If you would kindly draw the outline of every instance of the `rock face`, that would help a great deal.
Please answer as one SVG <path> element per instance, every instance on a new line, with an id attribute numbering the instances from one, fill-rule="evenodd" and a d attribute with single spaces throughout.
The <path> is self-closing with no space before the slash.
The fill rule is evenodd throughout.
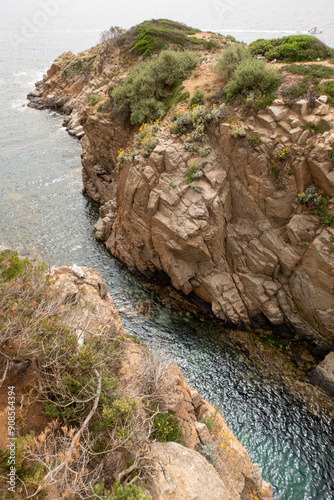
<path id="1" fill-rule="evenodd" d="M 252 463 L 248 454 L 230 430 L 218 409 L 202 399 L 197 390 L 187 386 L 181 373 L 177 366 L 171 365 L 166 367 L 163 378 L 161 411 L 174 414 L 182 430 L 185 446 L 173 442 L 161 443 L 155 442 L 151 443 L 149 453 L 154 461 L 157 474 L 153 474 L 148 487 L 153 500 L 189 500 L 193 499 L 222 500 L 251 500 L 256 495 L 259 500 L 269 500 L 273 499 L 271 485 L 263 480 L 257 465 Z M 112 299 L 107 292 L 105 283 L 96 269 L 84 268 L 85 278 L 77 278 L 69 267 L 61 267 L 51 270 L 51 276 L 59 290 L 63 304 L 74 303 L 79 297 L 84 308 L 83 321 L 87 330 L 113 328 L 116 335 L 121 335 L 124 339 L 124 347 L 119 378 L 119 387 L 134 397 L 138 395 L 136 384 L 140 378 L 141 362 L 147 351 L 143 346 L 128 339 Z M 200 422 L 203 417 L 211 417 L 215 425 L 215 432 L 210 433 L 206 425 Z M 208 462 L 202 448 L 208 445 L 214 459 L 213 466 Z"/>
<path id="2" fill-rule="evenodd" d="M 334 137 L 330 132 L 316 135 L 302 128 L 305 123 L 333 125 L 334 112 L 322 95 L 310 111 L 307 101 L 301 100 L 288 107 L 278 98 L 268 109 L 242 121 L 246 137 L 234 137 L 225 119 L 206 125 L 204 139 L 199 147 L 210 146 L 211 152 L 204 158 L 185 149 L 182 138 L 169 134 L 170 114 L 161 121 L 157 134 L 158 144 L 148 158 L 136 153 L 132 135 L 137 131 L 123 126 L 105 113 L 101 116 L 88 105 L 89 95 L 93 92 L 106 99 L 109 86 L 118 84 L 126 72 L 119 52 L 116 48 L 112 60 L 99 67 L 86 82 L 77 77 L 64 83 L 64 71 L 69 63 L 70 54 L 65 54 L 55 62 L 33 100 L 43 107 L 47 105 L 71 114 L 76 129 L 78 120 L 86 133 L 82 140 L 83 180 L 86 192 L 93 200 L 102 203 L 101 216 L 95 227 L 96 238 L 103 241 L 110 252 L 129 266 L 147 274 L 164 271 L 169 277 L 173 286 L 185 294 L 194 293 L 211 304 L 215 315 L 228 323 L 245 327 L 269 322 L 274 325 L 286 325 L 313 344 L 316 352 L 324 355 L 334 348 L 334 228 L 320 225 L 318 216 L 312 216 L 306 206 L 295 204 L 297 196 L 313 184 L 322 196 L 327 196 L 329 213 L 333 213 L 334 175 L 328 156 Z M 186 182 L 189 169 L 196 162 L 204 175 L 195 182 L 196 187 Z M 284 147 L 290 149 L 286 159 L 277 160 L 277 151 Z M 120 147 L 129 152 L 119 164 L 117 158 Z M 255 145 L 251 139 L 254 134 L 262 138 Z M 209 78 L 210 66 L 201 69 Z"/>
<path id="3" fill-rule="evenodd" d="M 238 497 L 233 497 L 217 474 L 213 467 L 196 451 L 187 449 L 176 443 L 168 442 L 170 443 L 154 443 L 151 447 L 151 451 L 161 465 L 161 470 L 155 479 L 154 485 L 155 491 L 155 498 L 158 500 L 222 500 L 234 500 Z"/>

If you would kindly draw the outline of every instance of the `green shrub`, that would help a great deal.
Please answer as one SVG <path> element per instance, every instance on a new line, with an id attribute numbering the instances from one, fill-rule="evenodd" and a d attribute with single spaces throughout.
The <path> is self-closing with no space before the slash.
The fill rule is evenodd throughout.
<path id="1" fill-rule="evenodd" d="M 131 29 L 127 33 L 127 37 L 130 42 L 130 50 L 139 55 L 146 57 L 164 50 L 168 49 L 170 45 L 183 49 L 188 48 L 192 43 L 196 43 L 201 46 L 203 41 L 190 39 L 188 35 L 193 34 L 200 31 L 189 27 L 184 24 L 175 22 L 165 19 L 156 19 L 158 20 L 145 21 Z"/>
<path id="2" fill-rule="evenodd" d="M 0 284 L 11 280 L 26 273 L 30 266 L 30 262 L 28 258 L 20 258 L 17 253 L 12 253 L 8 250 L 0 254 Z"/>
<path id="3" fill-rule="evenodd" d="M 203 171 L 198 168 L 200 167 L 196 164 L 193 164 L 192 166 L 188 168 L 187 173 L 187 180 L 186 182 L 188 185 L 193 183 L 194 180 L 197 180 L 203 177 Z"/>
<path id="4" fill-rule="evenodd" d="M 318 84 L 323 79 L 329 79 L 334 78 L 334 69 L 327 66 L 314 64 L 305 65 L 301 64 L 291 64 L 280 68 L 284 71 L 287 71 L 294 74 L 302 75 L 306 77 L 308 81 L 312 82 L 314 84 Z"/>
<path id="5" fill-rule="evenodd" d="M 185 149 L 190 152 L 198 152 L 199 148 L 199 146 L 190 142 L 186 140 L 183 144 L 184 149 Z"/>
<path id="6" fill-rule="evenodd" d="M 192 131 L 187 142 L 204 140 L 204 123 L 215 122 L 219 120 L 224 116 L 225 105 L 216 106 L 215 103 L 212 107 L 208 107 L 201 105 L 194 106 L 190 109 L 177 111 L 172 117 L 172 124 L 170 127 L 170 133 L 175 134 L 180 136 L 190 131 Z"/>
<path id="7" fill-rule="evenodd" d="M 171 414 L 157 413 L 154 418 L 154 422 L 151 437 L 155 440 L 159 442 L 168 442 L 172 441 L 180 444 L 184 444 L 182 437 L 182 431 L 178 422 L 175 417 Z"/>
<path id="8" fill-rule="evenodd" d="M 108 500 L 148 500 L 151 498 L 146 495 L 141 487 L 135 484 L 127 484 L 123 485 L 118 482 L 114 483 L 113 492 L 105 489 L 104 484 L 104 480 L 100 481 L 102 482 L 96 484 L 93 488 L 94 496 L 92 497 L 93 499 Z"/>
<path id="9" fill-rule="evenodd" d="M 274 158 L 279 161 L 284 162 L 289 156 L 291 152 L 291 149 L 288 147 L 278 147 L 274 152 Z"/>
<path id="10" fill-rule="evenodd" d="M 280 61 L 292 62 L 303 61 L 314 61 L 319 58 L 323 60 L 331 57 L 334 52 L 317 38 L 309 35 L 293 35 L 275 39 L 266 40 L 264 39 L 260 39 L 253 42 L 248 46 L 253 55 L 261 54 L 269 60 L 272 59 L 276 59 Z"/>
<path id="11" fill-rule="evenodd" d="M 271 176 L 276 179 L 278 179 L 279 178 L 280 170 L 276 165 L 272 165 L 271 170 Z"/>
<path id="12" fill-rule="evenodd" d="M 226 100 L 232 102 L 239 96 L 247 97 L 251 94 L 256 97 L 265 95 L 274 92 L 277 88 L 280 82 L 280 74 L 273 68 L 266 69 L 266 64 L 262 61 L 254 59 L 244 59 L 239 65 L 234 72 L 231 81 L 224 87 L 224 96 Z"/>
<path id="13" fill-rule="evenodd" d="M 205 146 L 204 148 L 200 150 L 199 154 L 201 157 L 205 157 L 209 155 L 211 153 L 212 149 L 210 146 Z"/>
<path id="14" fill-rule="evenodd" d="M 248 136 L 247 139 L 251 146 L 255 148 L 260 146 L 262 142 L 261 136 L 257 134 L 253 134 Z"/>
<path id="15" fill-rule="evenodd" d="M 327 95 L 329 101 L 332 106 L 334 106 L 334 81 L 328 81 L 324 83 L 320 88 L 321 93 Z"/>
<path id="16" fill-rule="evenodd" d="M 295 201 L 299 204 L 303 204 L 307 205 L 313 215 L 317 215 L 319 218 L 322 225 L 327 226 L 331 226 L 333 222 L 333 217 L 328 214 L 328 198 L 321 196 L 323 195 L 318 194 L 315 186 L 309 186 L 304 192 L 299 194 Z"/>
<path id="17" fill-rule="evenodd" d="M 168 96 L 167 89 L 177 82 L 180 82 L 189 76 L 192 70 L 198 63 L 198 59 L 196 55 L 190 52 L 174 52 L 166 49 L 149 61 L 145 61 L 133 69 L 126 78 L 123 84 L 113 90 L 111 94 L 112 99 L 116 108 L 119 112 L 128 114 L 132 124 L 147 122 L 153 121 L 159 117 L 164 108 L 164 102 Z"/>
<path id="18" fill-rule="evenodd" d="M 156 134 L 158 130 L 158 125 L 155 123 L 151 124 L 145 123 L 140 126 L 139 133 L 135 135 L 135 145 L 141 148 L 140 150 L 144 157 L 148 157 L 159 142 L 157 138 L 156 139 Z"/>
<path id="19" fill-rule="evenodd" d="M 189 91 L 183 92 L 182 91 L 186 88 L 182 85 L 182 81 L 178 81 L 171 85 L 169 89 L 169 93 L 167 97 L 164 102 L 164 110 L 167 112 L 172 106 L 189 99 L 190 95 Z"/>
<path id="20" fill-rule="evenodd" d="M 248 49 L 239 45 L 231 45 L 224 49 L 221 56 L 218 60 L 214 70 L 215 73 L 226 82 L 231 79 L 236 69 L 243 60 L 248 60 L 252 57 Z"/>
<path id="21" fill-rule="evenodd" d="M 191 107 L 204 104 L 204 93 L 202 90 L 196 89 L 191 99 L 189 107 Z"/>
<path id="22" fill-rule="evenodd" d="M 233 137 L 241 139 L 242 138 L 246 137 L 246 133 L 244 129 L 243 128 L 236 124 L 231 124 L 229 130 L 230 133 Z"/>
<path id="23" fill-rule="evenodd" d="M 308 123 L 301 126 L 302 129 L 307 130 L 314 131 L 316 135 L 317 134 L 323 134 L 324 132 L 329 131 L 331 127 L 328 125 L 316 125 L 313 123 Z"/>
<path id="24" fill-rule="evenodd" d="M 92 106 L 93 106 L 98 103 L 101 99 L 101 97 L 95 94 L 92 94 L 89 99 L 89 105 Z"/>

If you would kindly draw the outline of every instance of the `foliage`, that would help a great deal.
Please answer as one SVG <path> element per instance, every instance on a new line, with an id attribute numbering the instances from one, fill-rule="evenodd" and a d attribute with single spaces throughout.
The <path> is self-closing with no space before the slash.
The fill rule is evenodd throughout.
<path id="1" fill-rule="evenodd" d="M 180 426 L 178 422 L 175 417 L 171 414 L 157 413 L 154 418 L 154 422 L 151 437 L 155 440 L 159 442 L 168 442 L 172 441 L 180 444 L 184 444 L 182 437 L 182 431 Z"/>
<path id="2" fill-rule="evenodd" d="M 127 114 L 132 124 L 147 122 L 153 121 L 159 117 L 164 107 L 164 102 L 168 96 L 167 89 L 177 82 L 182 81 L 190 75 L 191 71 L 198 63 L 198 59 L 196 55 L 188 51 L 182 52 L 174 52 L 169 50 L 165 50 L 148 61 L 144 61 L 133 69 L 122 84 L 114 89 L 111 94 L 114 105 L 119 112 Z"/>
<path id="3" fill-rule="evenodd" d="M 324 83 L 320 88 L 321 93 L 327 95 L 328 99 L 332 106 L 334 106 L 334 81 L 328 81 Z"/>
<path id="4" fill-rule="evenodd" d="M 295 74 L 302 75 L 307 78 L 307 80 L 314 84 L 319 84 L 322 79 L 330 79 L 334 77 L 334 69 L 330 67 L 322 65 L 312 64 L 305 65 L 303 64 L 290 64 L 281 68 L 281 70 L 291 72 L 289 73 Z"/>
<path id="5" fill-rule="evenodd" d="M 259 147 L 262 143 L 262 140 L 260 135 L 256 134 L 252 134 L 252 135 L 247 136 L 247 139 L 250 144 L 253 148 Z"/>
<path id="6" fill-rule="evenodd" d="M 188 168 L 187 173 L 187 179 L 186 183 L 188 184 L 192 184 L 194 180 L 197 180 L 203 177 L 203 171 L 198 168 L 200 167 L 196 164 L 193 164 L 192 166 Z"/>
<path id="7" fill-rule="evenodd" d="M 304 204 L 308 206 L 312 214 L 319 216 L 322 225 L 331 226 L 333 222 L 333 217 L 328 214 L 328 198 L 321 196 L 323 195 L 318 194 L 315 186 L 310 186 L 303 192 L 298 194 L 298 196 L 295 201 L 299 204 Z"/>
<path id="8" fill-rule="evenodd" d="M 290 62 L 307 61 L 314 61 L 319 58 L 323 60 L 331 57 L 333 53 L 333 49 L 331 49 L 315 37 L 308 35 L 293 35 L 275 39 L 268 40 L 264 39 L 260 39 L 253 42 L 249 45 L 250 52 L 255 56 L 261 54 L 266 57 L 267 60 L 276 59 L 280 61 Z"/>
<path id="9" fill-rule="evenodd" d="M 93 106 L 98 103 L 101 99 L 101 97 L 95 94 L 92 94 L 89 99 L 89 105 L 92 106 Z"/>
<path id="10" fill-rule="evenodd" d="M 284 161 L 287 159 L 291 152 L 291 149 L 288 147 L 283 147 L 285 148 L 279 147 L 281 148 L 277 148 L 274 152 L 274 158 L 280 161 Z"/>
<path id="11" fill-rule="evenodd" d="M 80 58 L 75 58 L 70 60 L 66 65 L 63 71 L 63 77 L 66 81 L 69 78 L 73 78 L 77 75 L 83 76 L 87 77 L 91 72 L 93 70 L 93 66 L 94 60 L 97 56 L 97 54 L 93 54 Z"/>
<path id="12" fill-rule="evenodd" d="M 189 142 L 186 139 L 183 144 L 184 149 L 185 149 L 190 152 L 198 152 L 199 150 L 199 146 L 193 143 Z"/>
<path id="13" fill-rule="evenodd" d="M 202 90 L 198 89 L 196 89 L 190 101 L 190 103 L 189 107 L 191 107 L 204 104 L 204 93 Z"/>
<path id="14" fill-rule="evenodd" d="M 212 149 L 210 146 L 205 146 L 204 148 L 199 151 L 199 155 L 202 157 L 206 157 L 207 156 L 211 153 Z"/>
<path id="15" fill-rule="evenodd" d="M 158 139 L 156 138 L 156 134 L 158 130 L 158 120 L 154 123 L 146 123 L 142 124 L 139 130 L 138 134 L 135 135 L 135 145 L 141 148 L 140 150 L 144 157 L 148 157 L 151 153 L 158 143 Z"/>
<path id="16" fill-rule="evenodd" d="M 126 154 L 124 150 L 122 148 L 118 151 L 117 162 L 117 166 L 119 166 L 123 163 L 125 158 L 125 154 Z"/>
<path id="17" fill-rule="evenodd" d="M 218 60 L 216 65 L 214 71 L 222 80 L 226 82 L 231 79 L 235 71 L 241 62 L 245 60 L 248 60 L 252 57 L 248 49 L 239 45 L 231 45 L 224 49 L 221 56 Z"/>
<path id="18" fill-rule="evenodd" d="M 201 190 L 200 186 L 197 185 L 193 183 L 190 183 L 189 186 L 190 187 L 196 192 L 200 192 Z"/>
<path id="19" fill-rule="evenodd" d="M 315 132 L 315 134 L 322 134 L 327 131 L 329 131 L 331 127 L 328 125 L 316 125 L 313 123 L 307 123 L 301 126 L 301 128 L 305 130 L 309 130 Z"/>
<path id="20" fill-rule="evenodd" d="M 167 49 L 172 45 L 174 49 L 178 47 L 182 49 L 189 48 L 193 42 L 188 35 L 193 34 L 199 31 L 189 27 L 184 24 L 175 22 L 165 19 L 156 19 L 158 20 L 145 21 L 128 31 L 127 34 L 130 44 L 130 50 L 139 55 L 146 57 Z"/>
<path id="21" fill-rule="evenodd" d="M 243 127 L 241 127 L 237 124 L 231 124 L 229 130 L 229 132 L 233 137 L 238 138 L 242 138 L 246 137 L 246 133 Z"/>
<path id="22" fill-rule="evenodd" d="M 119 42 L 125 39 L 121 36 L 126 32 L 126 30 L 118 26 L 112 26 L 107 30 L 103 31 L 100 38 L 101 42 L 105 44 L 106 48 L 108 49 L 113 45 L 118 42 Z"/>
<path id="23" fill-rule="evenodd" d="M 215 425 L 215 419 L 217 415 L 217 412 L 214 413 L 214 414 L 202 417 L 201 422 L 205 424 L 209 431 L 213 430 L 213 429 Z"/>
<path id="24" fill-rule="evenodd" d="M 188 132 L 187 140 L 190 142 L 193 141 L 202 141 L 204 138 L 204 124 L 210 122 L 218 121 L 223 116 L 225 105 L 218 106 L 214 105 L 209 108 L 202 105 L 192 106 L 191 109 L 184 110 L 184 109 L 177 111 L 172 117 L 172 124 L 170 127 L 170 133 L 175 134 L 180 136 Z"/>
<path id="25" fill-rule="evenodd" d="M 164 110 L 167 112 L 173 106 L 188 99 L 189 99 L 190 95 L 189 91 L 183 92 L 184 88 L 186 88 L 182 85 L 182 81 L 178 81 L 171 85 L 169 89 L 169 93 L 166 98 L 164 102 Z"/>
<path id="26" fill-rule="evenodd" d="M 233 102 L 238 97 L 248 97 L 250 93 L 255 97 L 263 96 L 274 92 L 280 83 L 280 77 L 278 72 L 273 68 L 266 68 L 266 64 L 262 61 L 255 59 L 244 59 L 235 70 L 231 79 L 224 89 L 224 98 L 228 101 Z"/>
<path id="27" fill-rule="evenodd" d="M 277 166 L 278 165 L 272 165 L 271 170 L 271 176 L 275 178 L 276 179 L 278 179 L 279 178 L 280 170 Z"/>

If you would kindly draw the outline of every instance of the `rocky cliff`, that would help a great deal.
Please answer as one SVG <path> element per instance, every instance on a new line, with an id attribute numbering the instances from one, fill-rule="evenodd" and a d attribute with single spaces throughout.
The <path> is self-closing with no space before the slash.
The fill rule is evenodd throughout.
<path id="1" fill-rule="evenodd" d="M 200 498 L 204 500 L 272 499 L 271 486 L 262 479 L 258 466 L 252 463 L 246 451 L 227 426 L 217 408 L 204 401 L 196 390 L 187 386 L 179 369 L 160 358 L 158 353 L 149 354 L 146 347 L 126 335 L 116 309 L 103 280 L 95 269 L 83 268 L 83 279 L 75 276 L 71 268 L 61 267 L 51 270 L 50 277 L 58 298 L 51 308 L 46 307 L 51 296 L 49 288 L 43 290 L 48 296 L 34 295 L 34 302 L 24 296 L 13 312 L 21 320 L 24 302 L 35 309 L 34 321 L 29 324 L 29 340 L 20 335 L 21 345 L 11 328 L 14 319 L 5 320 L 2 331 L 4 335 L 0 356 L 1 370 L 8 358 L 13 360 L 1 374 L 0 409 L 0 447 L 2 458 L 0 466 L 3 480 L 6 467 L 8 436 L 8 387 L 15 388 L 15 397 L 10 404 L 16 413 L 15 438 L 18 438 L 15 465 L 20 482 L 15 485 L 15 499 L 29 498 L 41 490 L 50 498 L 92 498 L 92 484 L 101 483 L 112 489 L 116 479 L 125 484 L 136 479 L 145 487 L 145 494 L 136 498 L 160 500 L 174 500 Z M 81 443 L 81 449 L 70 445 L 74 432 L 71 412 L 51 414 L 41 402 L 43 391 L 43 376 L 53 363 L 58 363 L 57 376 L 63 378 L 66 385 L 72 367 L 71 362 L 62 376 L 62 358 L 53 356 L 56 344 L 70 338 L 69 333 L 73 327 L 78 337 L 72 363 L 81 355 L 80 372 L 76 371 L 76 381 L 84 380 L 87 361 L 99 369 L 103 366 L 103 388 L 97 395 L 105 412 L 106 398 L 103 390 L 115 381 L 108 378 L 109 359 L 107 349 L 102 353 L 104 358 L 97 363 L 88 342 L 93 338 L 97 346 L 101 340 L 101 335 L 106 337 L 110 352 L 113 338 L 117 343 L 118 359 L 114 368 L 118 383 L 114 401 L 120 418 L 117 433 L 112 434 L 115 423 L 108 428 L 108 443 L 100 454 L 89 449 L 89 434 L 87 427 L 83 438 L 77 432 L 75 444 Z M 142 418 L 147 409 L 148 399 L 156 403 L 155 416 L 172 417 L 181 430 L 183 444 L 175 443 L 164 434 L 155 439 L 153 429 L 161 425 L 149 417 L 143 423 Z M 5 277 L 8 298 L 13 286 L 18 286 L 20 275 L 8 282 L 8 269 L 18 269 L 19 263 L 12 249 L 0 247 L 0 278 Z M 37 330 L 38 319 L 46 328 L 37 348 L 33 342 L 29 365 L 19 361 Z M 57 327 L 51 350 L 47 351 L 47 339 L 53 335 L 52 322 L 57 313 Z M 130 407 L 134 412 L 129 423 L 130 434 L 123 436 L 126 429 L 124 416 Z M 57 400 L 57 380 L 53 378 L 49 403 Z M 95 439 L 105 431 L 105 427 L 98 428 L 96 415 L 93 427 Z M 5 497 L 8 484 L 1 481 L 0 491 Z M 66 359 L 71 358 L 71 346 L 67 343 Z M 96 404 L 85 419 L 84 427 L 92 413 L 98 409 Z M 59 327 L 63 318 L 68 325 L 65 330 Z M 32 280 L 33 272 L 28 268 L 27 279 Z M 49 356 L 44 359 L 41 344 Z M 91 479 L 92 469 L 99 472 Z M 70 440 L 65 438 L 70 429 Z M 131 400 L 135 406 L 129 406 Z"/>
<path id="2" fill-rule="evenodd" d="M 156 145 L 149 154 L 133 142 L 139 128 L 126 125 L 110 111 L 109 90 L 120 84 L 137 59 L 131 59 L 116 45 L 108 58 L 102 58 L 103 46 L 98 46 L 77 56 L 67 52 L 58 58 L 30 98 L 33 106 L 53 108 L 70 116 L 65 120 L 70 132 L 81 138 L 84 189 L 88 196 L 101 204 L 100 218 L 95 227 L 97 238 L 103 241 L 114 256 L 148 276 L 158 272 L 167 274 L 175 288 L 188 295 L 192 292 L 210 304 L 215 315 L 229 324 L 245 327 L 267 324 L 287 327 L 310 342 L 318 354 L 326 354 L 334 348 L 334 226 L 322 224 L 303 202 L 306 190 L 315 187 L 314 194 L 327 202 L 328 215 L 333 214 L 334 192 L 334 173 L 329 156 L 334 144 L 333 124 L 334 112 L 325 95 L 316 96 L 313 100 L 297 99 L 288 105 L 279 97 L 265 109 L 247 114 L 239 108 L 208 104 L 199 147 L 190 148 L 185 135 L 172 133 L 176 113 L 184 113 L 188 102 L 177 105 L 160 120 L 154 135 Z M 221 85 L 212 72 L 215 55 L 202 53 L 203 59 L 196 73 L 182 84 L 191 92 L 198 88 L 213 96 Z M 91 95 L 98 96 L 99 105 L 88 102 Z M 315 134 L 313 130 L 318 126 L 326 126 L 323 133 Z M 200 33 L 195 36 L 209 40 L 212 35 Z M 78 63 L 88 71 L 74 71 Z M 194 118 L 193 131 L 199 125 Z"/>

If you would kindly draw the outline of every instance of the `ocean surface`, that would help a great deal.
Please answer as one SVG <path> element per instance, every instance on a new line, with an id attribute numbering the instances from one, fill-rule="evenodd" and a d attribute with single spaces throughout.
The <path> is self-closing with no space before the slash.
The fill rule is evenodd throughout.
<path id="1" fill-rule="evenodd" d="M 143 289 L 130 274 L 95 241 L 93 228 L 98 216 L 96 207 L 82 196 L 80 144 L 62 129 L 62 117 L 54 113 L 26 108 L 26 96 L 60 53 L 70 50 L 75 53 L 98 43 L 101 31 L 113 25 L 128 27 L 150 18 L 170 18 L 198 28 L 234 35 L 237 39 L 249 42 L 261 37 L 267 38 L 302 33 L 315 26 L 323 30 L 319 38 L 334 48 L 333 1 L 289 0 L 216 0 L 212 2 L 171 0 L 134 2 L 59 0 L 1 0 L 0 14 L 0 242 L 13 246 L 27 254 L 38 252 L 50 261 L 52 266 L 77 264 L 97 268 L 106 281 L 127 330 L 145 341 L 156 342 L 170 352 L 188 380 L 209 401 L 219 406 L 229 426 L 248 451 L 253 461 L 259 464 L 264 478 L 273 484 L 276 500 L 330 500 L 334 498 L 333 428 L 326 419 L 316 418 L 279 386 L 275 386 L 260 373 L 247 367 L 240 351 L 226 342 L 223 329 L 216 323 L 197 321 L 166 309 Z M 135 305 L 147 297 L 153 301 L 153 316 L 148 321 L 135 313 Z"/>

